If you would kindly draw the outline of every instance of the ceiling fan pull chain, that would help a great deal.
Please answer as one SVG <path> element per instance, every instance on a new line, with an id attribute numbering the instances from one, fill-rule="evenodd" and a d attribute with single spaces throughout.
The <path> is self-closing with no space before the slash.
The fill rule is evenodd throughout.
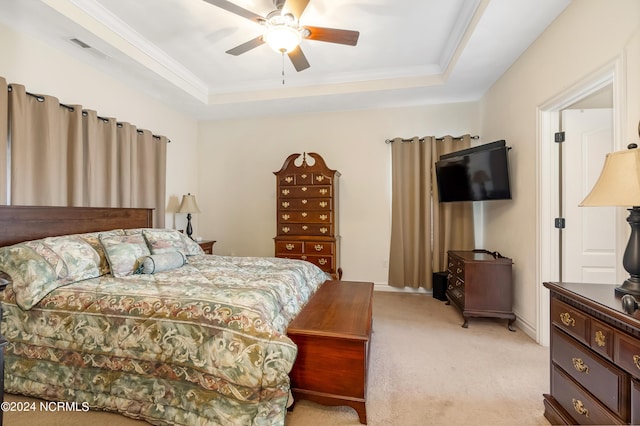
<path id="1" fill-rule="evenodd" d="M 283 49 L 281 50 L 282 58 L 282 83 L 284 86 L 285 82 L 285 77 L 284 68 L 285 60 L 284 58 L 285 54 L 285 50 Z"/>

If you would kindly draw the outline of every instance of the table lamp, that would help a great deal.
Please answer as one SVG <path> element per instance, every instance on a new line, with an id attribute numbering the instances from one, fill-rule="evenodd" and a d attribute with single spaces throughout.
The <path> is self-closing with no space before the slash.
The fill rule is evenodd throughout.
<path id="1" fill-rule="evenodd" d="M 614 206 L 629 207 L 630 214 L 627 220 L 631 227 L 631 234 L 623 256 L 623 267 L 631 275 L 614 291 L 618 295 L 640 295 L 640 151 L 635 144 L 629 144 L 628 150 L 613 152 L 606 155 L 603 169 L 595 185 L 579 206 Z"/>
<path id="2" fill-rule="evenodd" d="M 178 213 L 187 213 L 187 223 L 186 232 L 187 236 L 193 240 L 192 236 L 192 228 L 191 221 L 192 213 L 201 213 L 196 202 L 195 196 L 189 193 L 183 196 L 180 207 L 179 208 Z"/>

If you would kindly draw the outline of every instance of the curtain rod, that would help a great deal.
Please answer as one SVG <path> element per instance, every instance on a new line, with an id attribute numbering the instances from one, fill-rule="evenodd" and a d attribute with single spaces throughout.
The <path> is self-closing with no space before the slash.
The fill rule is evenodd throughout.
<path id="1" fill-rule="evenodd" d="M 416 138 L 412 138 L 410 139 L 401 139 L 401 142 L 411 142 Z M 456 137 L 452 137 L 452 140 L 462 140 L 464 136 L 458 136 Z M 386 139 L 385 142 L 386 144 L 390 144 L 394 142 L 394 139 Z M 474 136 L 470 136 L 470 139 L 476 140 L 480 138 L 478 135 L 472 135 Z M 443 141 L 445 137 L 443 137 L 445 136 L 434 139 L 437 141 Z M 418 138 L 419 143 L 420 142 L 424 142 L 424 138 Z"/>
<path id="2" fill-rule="evenodd" d="M 35 94 L 25 91 L 26 94 L 35 98 L 40 102 L 44 102 L 45 98 L 41 95 Z M 60 102 L 59 103 L 60 106 L 65 108 L 71 112 L 72 112 L 76 109 L 73 106 L 67 105 Z M 102 116 L 97 116 L 98 119 L 104 122 L 109 122 L 109 118 L 101 117 Z M 152 138 L 160 140 L 161 136 L 152 134 Z M 9 92 L 13 91 L 11 85 L 7 85 L 8 91 Z M 116 122 L 117 127 L 121 128 L 123 124 L 119 122 Z M 137 133 L 139 134 L 143 133 L 143 130 L 137 128 Z M 88 115 L 86 111 L 82 111 L 83 117 Z M 171 143 L 171 140 L 167 139 L 167 143 Z"/>

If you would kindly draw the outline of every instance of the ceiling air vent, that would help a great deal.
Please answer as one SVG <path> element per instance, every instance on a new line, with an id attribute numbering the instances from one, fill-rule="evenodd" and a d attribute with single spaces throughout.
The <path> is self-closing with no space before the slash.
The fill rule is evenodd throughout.
<path id="1" fill-rule="evenodd" d="M 82 48 L 86 49 L 90 49 L 91 47 L 91 46 L 76 38 L 71 38 L 70 41 Z"/>
<path id="2" fill-rule="evenodd" d="M 77 46 L 83 49 L 86 49 L 95 56 L 100 58 L 102 59 L 106 59 L 107 55 L 88 44 L 77 38 L 71 38 L 68 40 Z"/>

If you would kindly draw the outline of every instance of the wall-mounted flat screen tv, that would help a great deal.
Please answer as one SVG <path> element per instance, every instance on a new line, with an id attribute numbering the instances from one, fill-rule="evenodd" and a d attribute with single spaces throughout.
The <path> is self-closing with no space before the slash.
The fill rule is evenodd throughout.
<path id="1" fill-rule="evenodd" d="M 508 153 L 511 147 L 507 147 L 504 140 L 502 140 L 443 155 L 436 163 L 436 173 L 438 193 L 440 202 L 478 201 L 511 199 L 511 191 L 509 174 Z"/>

